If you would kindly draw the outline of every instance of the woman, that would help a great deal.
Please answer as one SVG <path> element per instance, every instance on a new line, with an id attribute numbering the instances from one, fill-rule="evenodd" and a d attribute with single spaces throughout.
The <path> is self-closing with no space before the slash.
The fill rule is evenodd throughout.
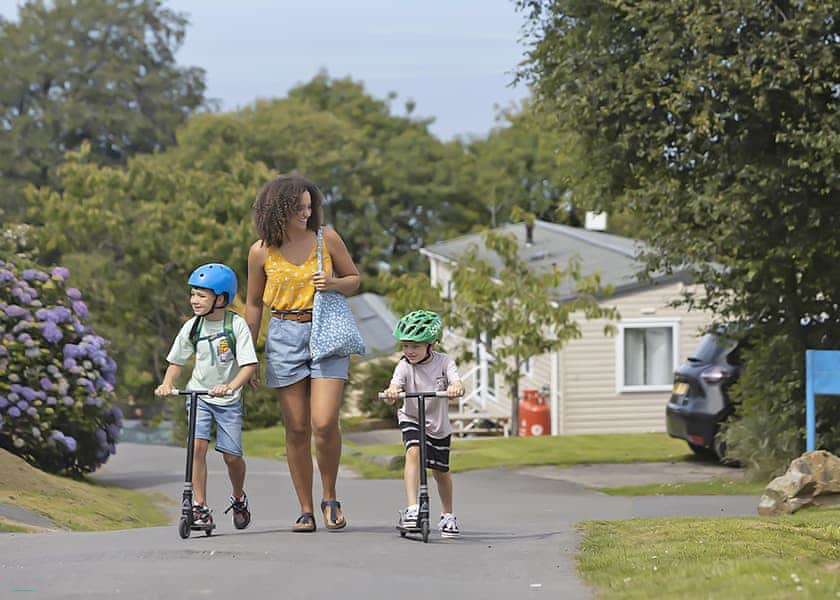
<path id="1" fill-rule="evenodd" d="M 323 229 L 323 271 L 319 272 L 317 265 L 317 232 L 321 224 L 322 195 L 315 185 L 299 174 L 280 176 L 266 184 L 258 194 L 254 209 L 255 224 L 260 239 L 249 250 L 246 320 L 256 341 L 262 317 L 263 305 L 272 313 L 265 344 L 266 385 L 275 388 L 285 424 L 287 461 L 301 510 L 292 530 L 298 532 L 314 532 L 316 528 L 313 499 L 313 468 L 311 452 L 311 437 L 314 432 L 317 461 L 323 488 L 320 506 L 327 529 L 343 529 L 347 524 L 336 494 L 336 482 L 341 451 L 341 435 L 339 427 L 339 409 L 349 365 L 349 357 L 330 357 L 315 361 L 310 359 L 309 342 L 315 290 L 336 290 L 347 295 L 360 285 L 359 273 L 341 237 L 332 229 Z"/>

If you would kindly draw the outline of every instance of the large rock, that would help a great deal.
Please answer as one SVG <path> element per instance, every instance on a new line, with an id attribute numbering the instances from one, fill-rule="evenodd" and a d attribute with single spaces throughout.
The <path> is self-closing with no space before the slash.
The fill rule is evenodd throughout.
<path id="1" fill-rule="evenodd" d="M 804 507 L 815 506 L 824 506 L 840 504 L 840 458 L 824 450 L 820 450 L 806 453 L 792 461 L 786 473 L 772 480 L 765 489 L 758 506 L 758 514 L 765 516 L 770 516 L 793 513 Z"/>

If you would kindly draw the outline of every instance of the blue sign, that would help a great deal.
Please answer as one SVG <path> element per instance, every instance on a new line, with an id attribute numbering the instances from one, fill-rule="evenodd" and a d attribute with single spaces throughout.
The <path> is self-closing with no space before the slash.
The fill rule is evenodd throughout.
<path id="1" fill-rule="evenodd" d="M 806 451 L 815 451 L 815 395 L 840 395 L 840 351 L 830 350 L 806 350 Z"/>

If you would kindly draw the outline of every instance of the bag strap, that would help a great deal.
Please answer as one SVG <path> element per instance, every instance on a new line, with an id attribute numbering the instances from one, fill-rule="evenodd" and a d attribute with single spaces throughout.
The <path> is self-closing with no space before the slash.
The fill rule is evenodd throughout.
<path id="1" fill-rule="evenodd" d="M 323 241 L 323 228 L 324 227 L 320 226 L 317 232 L 317 256 L 318 268 L 319 272 L 323 271 L 322 249 Z"/>

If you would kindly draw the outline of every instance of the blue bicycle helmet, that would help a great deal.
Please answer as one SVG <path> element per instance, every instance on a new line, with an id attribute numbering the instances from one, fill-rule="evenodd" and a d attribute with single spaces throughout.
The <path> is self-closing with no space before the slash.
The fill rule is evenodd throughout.
<path id="1" fill-rule="evenodd" d="M 224 293 L 227 294 L 226 304 L 231 303 L 236 294 L 237 288 L 237 278 L 233 270 L 229 267 L 223 264 L 215 263 L 209 263 L 196 268 L 190 276 L 188 282 L 191 287 L 196 287 L 208 289 L 212 291 L 218 296 Z"/>

